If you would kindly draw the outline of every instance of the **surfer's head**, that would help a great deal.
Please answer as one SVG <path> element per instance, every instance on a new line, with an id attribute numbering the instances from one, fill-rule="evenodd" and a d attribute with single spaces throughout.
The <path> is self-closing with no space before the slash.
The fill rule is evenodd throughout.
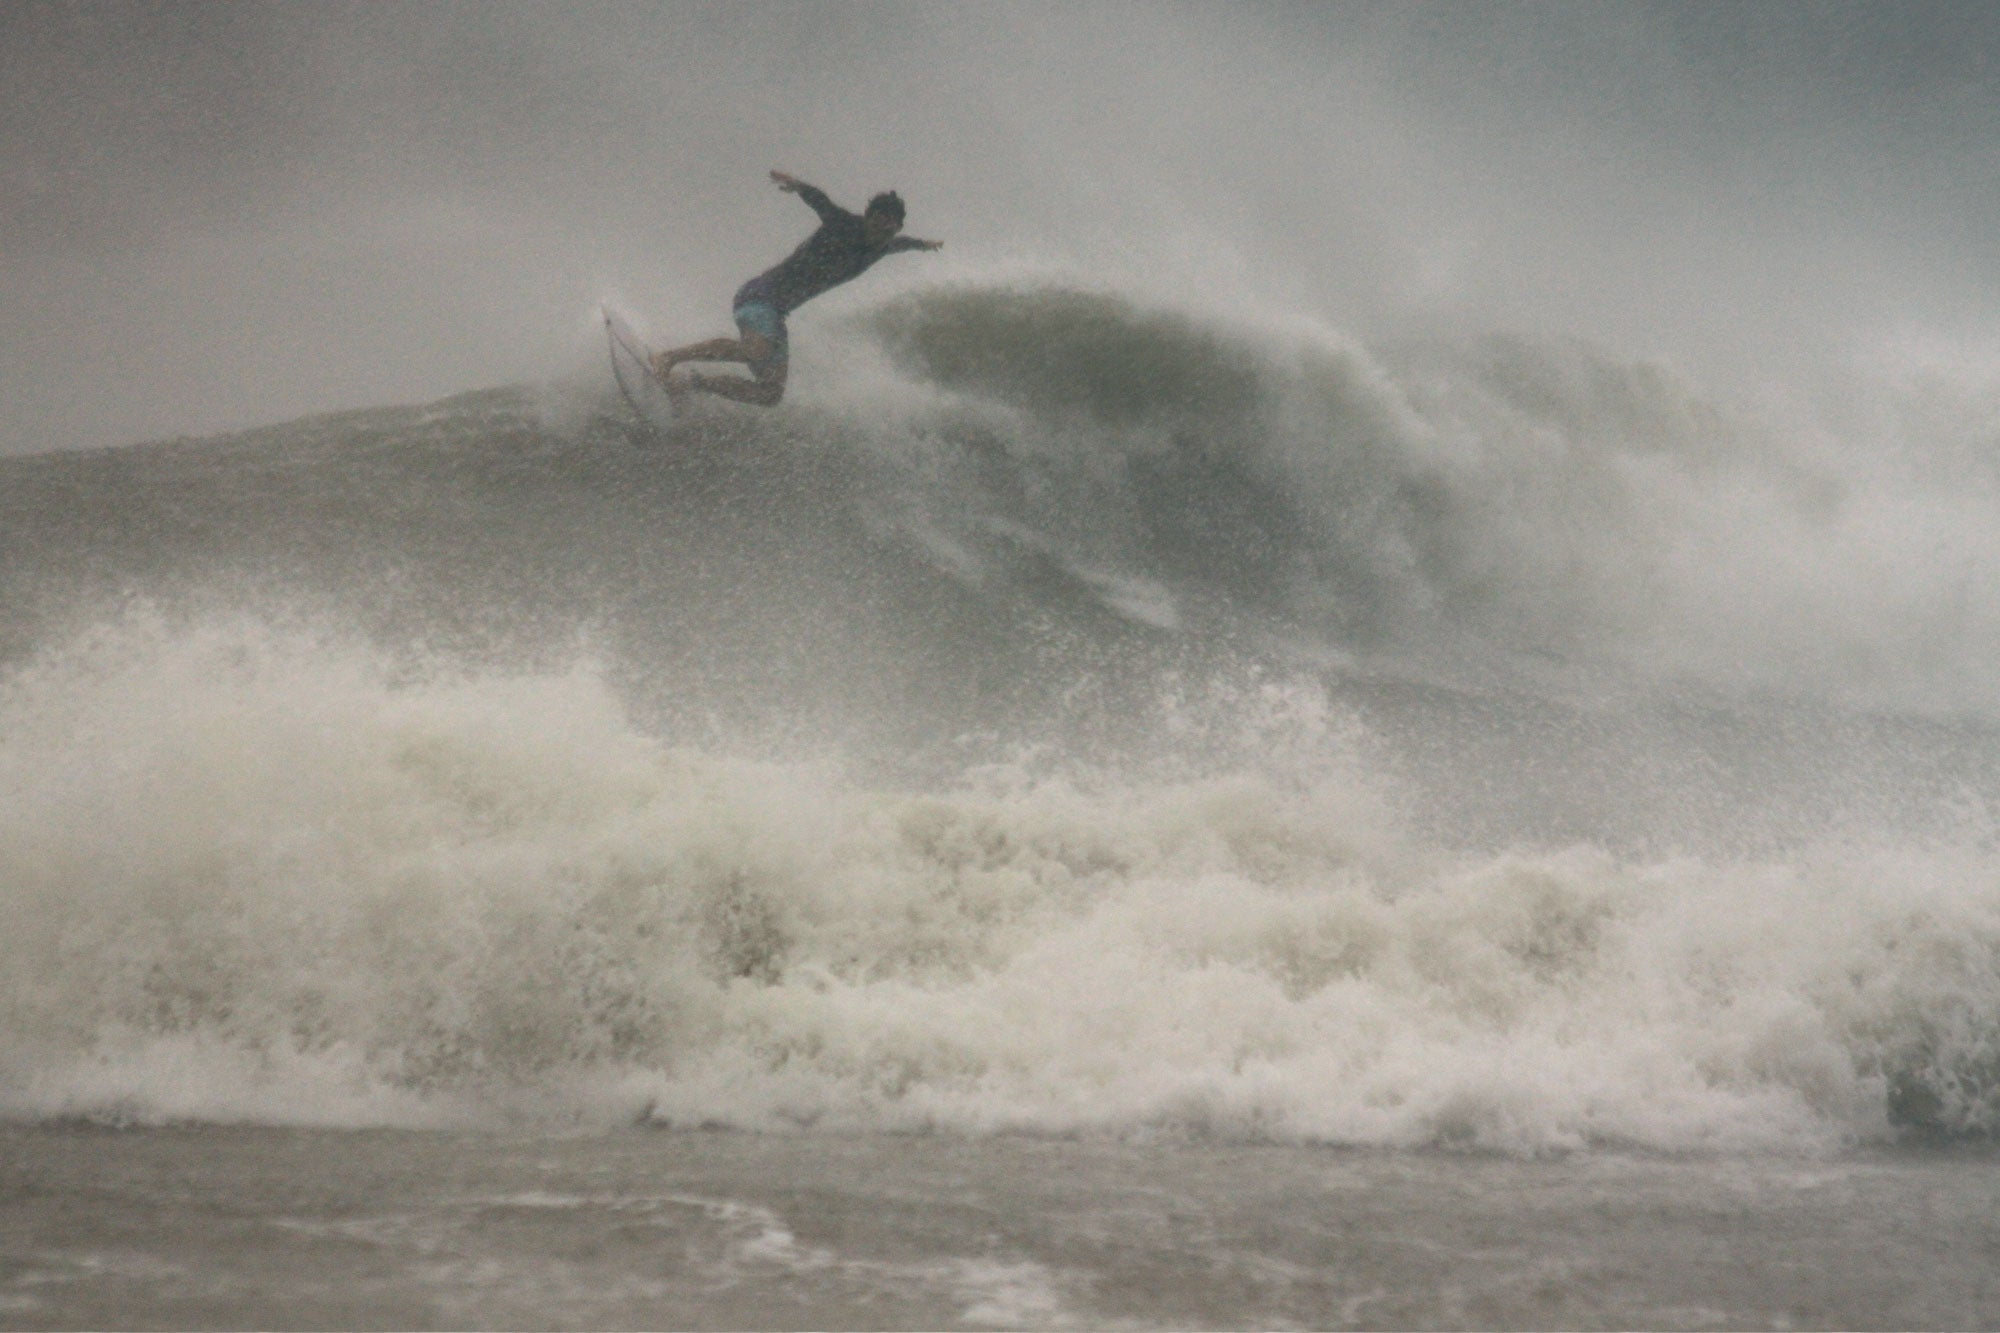
<path id="1" fill-rule="evenodd" d="M 895 191 L 887 191 L 876 195 L 870 199 L 864 214 L 864 220 L 870 239 L 877 243 L 888 239 L 901 230 L 905 216 L 904 203 Z"/>

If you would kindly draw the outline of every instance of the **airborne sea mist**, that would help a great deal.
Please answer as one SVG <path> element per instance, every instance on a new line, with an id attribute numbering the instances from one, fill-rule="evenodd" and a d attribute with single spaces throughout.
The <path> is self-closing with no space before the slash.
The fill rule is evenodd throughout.
<path id="1" fill-rule="evenodd" d="M 561 33 L 524 8 L 336 12 L 47 5 L 21 10 L 6 79 L 48 133 L 7 143 L 21 241 L 49 262 L 2 276 L 11 311 L 85 309 L 69 340 L 9 338 L 0 518 L 0 1311 L 22 1326 L 1552 1326 L 1987 1326 L 2000 1315 L 1990 1270 L 2000 1103 L 2000 387 L 1987 352 L 1991 257 L 1958 231 L 1981 200 L 1963 166 L 1985 24 L 1943 5 L 1894 30 L 1841 6 L 1793 29 L 1762 9 L 1297 9 L 748 11 L 587 9 Z M 849 202 L 896 183 L 944 255 L 896 260 L 798 313 L 787 401 L 768 413 L 710 401 L 658 432 L 615 391 L 593 323 L 609 300 L 659 343 L 721 331 L 732 281 L 783 252 L 810 217 L 762 179 L 795 168 Z M 885 139 L 866 152 L 809 118 L 781 144 L 777 112 L 833 90 Z M 699 109 L 775 72 L 794 76 L 777 107 Z M 656 92 L 709 151 L 633 129 Z M 978 54 L 1003 35 L 1043 53 L 1032 69 Z M 1088 122 L 1075 79 L 1123 94 Z M 63 174 L 103 134 L 108 174 Z"/>

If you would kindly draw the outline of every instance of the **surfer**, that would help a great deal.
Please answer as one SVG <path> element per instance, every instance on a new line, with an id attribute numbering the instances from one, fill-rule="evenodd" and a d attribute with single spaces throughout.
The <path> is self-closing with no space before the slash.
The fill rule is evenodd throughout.
<path id="1" fill-rule="evenodd" d="M 819 189 L 775 169 L 769 175 L 782 191 L 798 194 L 820 217 L 822 225 L 782 262 L 745 283 L 734 295 L 733 312 L 740 336 L 716 338 L 656 353 L 651 361 L 654 372 L 676 397 L 688 388 L 668 378 L 675 366 L 687 361 L 740 362 L 747 366 L 751 377 L 692 374 L 691 387 L 740 402 L 770 406 L 782 399 L 788 370 L 787 314 L 809 299 L 864 272 L 884 255 L 911 250 L 936 251 L 943 242 L 899 236 L 906 209 L 894 191 L 874 195 L 861 216 L 843 209 Z"/>

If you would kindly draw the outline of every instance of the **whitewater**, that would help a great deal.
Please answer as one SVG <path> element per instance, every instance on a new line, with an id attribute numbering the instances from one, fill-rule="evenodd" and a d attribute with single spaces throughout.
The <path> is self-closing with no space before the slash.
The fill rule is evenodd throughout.
<path id="1" fill-rule="evenodd" d="M 661 435 L 638 421 L 594 360 L 567 378 L 206 438 L 0 459 L 0 931 L 0 1111 L 28 1234 L 65 1229 L 0 1297 L 26 1323 L 774 1325 L 1978 1323 L 1992 1312 L 1967 1270 L 1854 1232 L 1867 1216 L 1991 1239 L 1990 1135 L 2000 1123 L 2000 714 L 1993 697 L 2000 492 L 1977 450 L 1996 420 L 1993 386 L 1934 365 L 1885 364 L 1826 411 L 1707 393 L 1666 367 L 1525 334 L 1393 342 L 1066 277 L 974 274 L 839 301 L 801 344 L 788 403 L 766 414 L 713 403 Z M 1718 1198 L 1734 1199 L 1751 1262 L 1723 1281 L 1707 1250 Z M 1852 1287 L 1787 1279 L 1799 1252 Z M 96 1191 L 121 1203 L 96 1217 L 56 1202 Z"/>
<path id="2" fill-rule="evenodd" d="M 1313 325 L 1271 331 L 1088 286 L 929 286 L 852 310 L 803 361 L 795 403 L 766 417 L 719 407 L 654 439 L 599 380 L 322 417 L 227 438 L 8 460 L 7 667 L 0 702 L 6 1112 L 13 1117 L 361 1125 L 574 1123 L 1202 1138 L 1345 1145 L 1792 1151 L 1991 1130 L 2000 1116 L 2000 898 L 1995 891 L 1991 606 L 1968 591 L 1993 571 L 1991 492 L 1942 488 L 1711 403 L 1662 369 L 1517 339 L 1377 350 Z"/>

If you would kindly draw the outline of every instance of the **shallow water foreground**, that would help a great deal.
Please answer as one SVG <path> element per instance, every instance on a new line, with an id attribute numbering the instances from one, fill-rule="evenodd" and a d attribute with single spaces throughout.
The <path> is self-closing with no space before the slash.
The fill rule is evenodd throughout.
<path id="1" fill-rule="evenodd" d="M 2000 1324 L 2000 1157 L 1987 1150 L 1904 1150 L 1833 1159 L 1674 1159 L 1589 1155 L 1552 1160 L 1265 1147 L 636 1131 L 580 1137 L 301 1129 L 11 1127 L 0 1131 L 0 1323 L 8 1327 L 1378 1327 L 1993 1327 Z"/>

